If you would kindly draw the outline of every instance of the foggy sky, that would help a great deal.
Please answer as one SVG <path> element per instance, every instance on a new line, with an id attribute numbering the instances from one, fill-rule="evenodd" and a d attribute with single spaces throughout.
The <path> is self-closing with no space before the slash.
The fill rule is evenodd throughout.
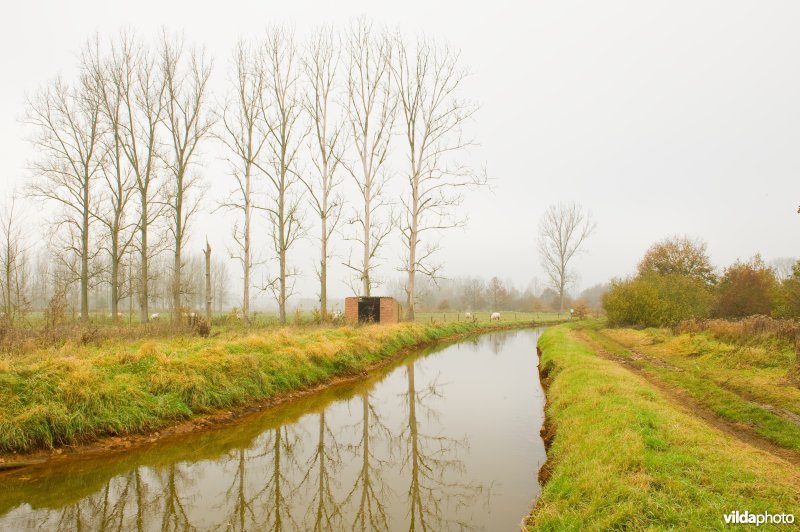
<path id="1" fill-rule="evenodd" d="M 536 252 L 537 221 L 549 202 L 576 200 L 592 210 L 599 227 L 575 265 L 583 288 L 631 272 L 650 243 L 676 233 L 707 240 L 713 262 L 720 267 L 760 252 L 766 260 L 798 255 L 800 184 L 800 3 L 723 1 L 617 2 L 454 2 L 408 1 L 384 3 L 354 1 L 314 2 L 305 0 L 288 2 L 8 2 L 0 15 L 0 179 L 7 195 L 28 177 L 27 162 L 34 156 L 20 124 L 26 96 L 59 74 L 72 75 L 80 48 L 95 31 L 107 36 L 126 26 L 145 38 L 155 35 L 161 26 L 185 32 L 187 40 L 205 44 L 215 60 L 214 97 L 220 100 L 231 50 L 238 37 L 260 37 L 267 23 L 293 23 L 299 38 L 322 22 L 342 27 L 359 14 L 410 35 L 421 32 L 445 40 L 462 51 L 462 59 L 472 72 L 462 93 L 482 106 L 469 130 L 482 143 L 471 159 L 485 163 L 493 189 L 470 193 L 463 208 L 469 212 L 468 228 L 444 234 L 442 240 L 446 276 L 479 275 L 511 280 L 523 289 L 535 277 L 544 280 Z M 190 251 L 197 254 L 206 235 L 221 255 L 229 242 L 230 220 L 205 214 L 194 222 Z M 209 146 L 203 152 L 204 176 L 211 187 L 206 212 L 231 187 L 217 149 Z M 314 241 L 307 241 L 290 260 L 304 272 L 300 295 L 314 298 Z M 388 266 L 399 265 L 401 248 L 396 238 L 384 254 L 383 277 L 400 276 Z M 332 270 L 331 297 L 348 294 L 341 265 Z M 349 245 L 339 240 L 335 248 L 345 256 Z M 230 263 L 231 278 L 242 274 Z M 394 167 L 394 177 L 402 178 L 402 167 Z M 266 234 L 266 221 L 257 226 Z"/>

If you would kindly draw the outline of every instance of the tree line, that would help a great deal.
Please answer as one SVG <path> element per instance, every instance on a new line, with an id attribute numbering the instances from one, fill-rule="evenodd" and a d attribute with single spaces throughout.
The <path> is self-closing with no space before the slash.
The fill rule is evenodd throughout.
<path id="1" fill-rule="evenodd" d="M 671 237 L 655 244 L 648 249 L 638 266 L 636 276 L 612 281 L 610 289 L 603 297 L 603 306 L 611 323 L 621 325 L 656 326 L 673 325 L 688 319 L 723 318 L 736 319 L 754 315 L 762 315 L 780 318 L 800 318 L 800 262 L 782 261 L 768 266 L 758 254 L 746 260 L 739 259 L 719 272 L 711 263 L 705 242 L 684 237 Z"/>
<path id="2" fill-rule="evenodd" d="M 318 244 L 316 264 L 321 316 L 327 318 L 328 268 L 334 240 L 348 240 L 351 250 L 345 262 L 354 292 L 368 297 L 379 282 L 374 273 L 391 234 L 403 241 L 403 257 L 396 269 L 404 274 L 406 319 L 414 319 L 419 277 L 439 278 L 441 265 L 436 259 L 439 232 L 465 224 L 460 208 L 465 190 L 485 183 L 485 178 L 464 161 L 471 142 L 463 129 L 477 108 L 460 94 L 467 74 L 456 49 L 427 37 L 411 39 L 359 19 L 343 29 L 319 28 L 301 43 L 289 27 L 269 26 L 260 39 L 238 41 L 227 67 L 227 92 L 215 96 L 210 85 L 214 60 L 204 48 L 164 29 L 153 43 L 127 31 L 90 38 L 79 54 L 75 79 L 57 78 L 28 98 L 26 119 L 36 153 L 24 194 L 50 205 L 53 213 L 48 225 L 51 297 L 62 297 L 76 284 L 82 321 L 89 318 L 91 292 L 105 285 L 113 319 L 120 314 L 122 299 L 136 300 L 140 322 L 149 321 L 155 289 L 169 291 L 167 306 L 177 317 L 189 305 L 194 288 L 187 271 L 187 244 L 200 210 L 225 210 L 237 218 L 231 232 L 231 255 L 240 265 L 243 291 L 238 297 L 244 319 L 250 316 L 251 289 L 266 291 L 275 299 L 283 323 L 299 270 L 293 254 L 300 239 L 311 238 Z M 19 213 L 11 205 L 4 216 L 3 293 L 7 308 L 26 307 L 26 295 L 19 282 L 31 267 L 29 243 L 25 243 Z M 221 148 L 229 168 L 229 194 L 215 205 L 203 200 L 209 184 L 203 175 L 202 149 L 212 143 Z M 266 262 L 274 264 L 260 286 L 253 279 L 253 270 Z M 255 234 L 266 234 L 269 249 L 254 249 Z M 345 194 L 343 182 L 349 181 L 358 194 Z"/>

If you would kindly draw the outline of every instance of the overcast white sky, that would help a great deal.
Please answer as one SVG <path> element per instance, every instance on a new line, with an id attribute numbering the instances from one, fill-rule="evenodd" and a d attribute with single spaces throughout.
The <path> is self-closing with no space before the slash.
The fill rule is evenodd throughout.
<path id="1" fill-rule="evenodd" d="M 259 36 L 268 23 L 292 22 L 300 36 L 322 22 L 341 26 L 362 14 L 380 24 L 439 37 L 462 50 L 463 60 L 473 73 L 463 93 L 482 105 L 472 128 L 482 145 L 474 157 L 485 162 L 493 181 L 493 193 L 472 194 L 465 203 L 470 219 L 467 229 L 444 235 L 442 257 L 449 275 L 496 275 L 523 287 L 541 273 L 536 252 L 536 226 L 548 203 L 573 199 L 593 210 L 599 228 L 576 263 L 582 288 L 631 272 L 649 244 L 670 234 L 686 234 L 707 240 L 713 261 L 720 266 L 760 251 L 766 260 L 798 254 L 800 182 L 800 3 L 788 1 L 616 1 L 446 2 L 407 0 L 395 2 L 353 1 L 161 2 L 6 1 L 0 16 L 0 176 L 9 192 L 27 177 L 26 163 L 33 155 L 19 123 L 26 95 L 58 74 L 71 75 L 79 48 L 93 32 L 110 33 L 122 27 L 132 27 L 145 37 L 164 27 L 185 31 L 187 39 L 205 43 L 215 58 L 217 82 L 223 80 L 232 46 L 239 37 Z M 204 153 L 205 176 L 212 185 L 211 203 L 227 189 L 225 171 L 212 148 Z M 198 241 L 207 234 L 216 249 L 224 249 L 229 231 L 208 215 L 198 219 L 193 232 Z M 312 250 L 308 242 L 293 261 L 306 273 L 302 296 L 314 297 Z M 398 245 L 384 254 L 389 262 L 397 260 Z M 337 283 L 336 292 L 346 294 L 345 284 Z"/>

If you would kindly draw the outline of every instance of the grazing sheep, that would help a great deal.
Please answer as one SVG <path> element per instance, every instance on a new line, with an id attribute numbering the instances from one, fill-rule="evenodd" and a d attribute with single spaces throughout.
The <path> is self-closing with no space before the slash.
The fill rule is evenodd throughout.
<path id="1" fill-rule="evenodd" d="M 467 320 L 469 320 L 473 317 L 471 312 L 465 312 L 464 317 Z"/>
<path id="2" fill-rule="evenodd" d="M 493 312 L 491 315 L 490 319 L 491 321 L 495 320 L 500 321 L 501 317 L 499 312 Z"/>
<path id="3" fill-rule="evenodd" d="M 154 313 L 150 315 L 150 320 L 153 321 L 158 321 L 160 318 L 160 314 L 158 313 Z"/>

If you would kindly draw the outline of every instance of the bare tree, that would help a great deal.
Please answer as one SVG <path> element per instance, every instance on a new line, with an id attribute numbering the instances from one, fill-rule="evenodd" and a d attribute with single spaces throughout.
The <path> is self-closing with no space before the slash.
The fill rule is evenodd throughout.
<path id="1" fill-rule="evenodd" d="M 208 82 L 211 72 L 211 63 L 203 49 L 192 48 L 186 53 L 182 37 L 171 38 L 164 33 L 162 40 L 161 67 L 165 82 L 164 103 L 165 122 L 168 132 L 168 154 L 165 158 L 170 180 L 166 204 L 171 222 L 169 230 L 174 245 L 173 254 L 172 305 L 175 313 L 181 308 L 182 283 L 182 252 L 188 238 L 189 222 L 198 209 L 203 192 L 200 176 L 190 171 L 197 158 L 197 149 L 210 132 L 213 122 L 206 110 Z"/>
<path id="2" fill-rule="evenodd" d="M 436 282 L 441 265 L 431 261 L 432 257 L 439 247 L 429 235 L 445 229 L 463 226 L 465 221 L 456 211 L 463 201 L 462 190 L 466 187 L 479 185 L 486 182 L 455 158 L 473 143 L 462 135 L 462 125 L 472 117 L 476 109 L 474 105 L 459 98 L 458 93 L 467 73 L 459 64 L 459 54 L 446 46 L 437 46 L 434 42 L 422 39 L 412 49 L 399 34 L 395 40 L 396 60 L 391 63 L 400 104 L 408 153 L 407 187 L 401 198 L 402 206 L 400 226 L 406 253 L 404 269 L 408 277 L 406 289 L 406 319 L 413 322 L 415 313 L 416 274 L 421 273 Z"/>
<path id="3" fill-rule="evenodd" d="M 128 158 L 123 147 L 125 134 L 125 92 L 130 83 L 133 49 L 134 44 L 131 36 L 123 32 L 117 41 L 110 44 L 110 58 L 103 57 L 101 40 L 97 36 L 87 47 L 86 57 L 91 61 L 91 71 L 99 92 L 101 115 L 104 122 L 104 148 L 107 154 L 108 165 L 103 167 L 98 206 L 95 216 L 105 230 L 104 247 L 108 254 L 111 312 L 113 321 L 118 320 L 120 302 L 123 296 L 120 285 L 122 261 L 135 237 L 136 222 L 129 215 L 129 205 L 136 191 L 135 178 Z"/>
<path id="4" fill-rule="evenodd" d="M 294 281 L 297 271 L 289 267 L 288 252 L 303 234 L 303 226 L 301 205 L 302 193 L 298 170 L 298 153 L 305 135 L 300 121 L 303 103 L 299 92 L 300 74 L 293 33 L 283 28 L 273 27 L 268 30 L 263 53 L 267 90 L 260 106 L 261 118 L 267 129 L 267 137 L 263 161 L 258 163 L 258 167 L 266 177 L 268 202 L 264 206 L 272 225 L 271 242 L 278 259 L 278 274 L 270 276 L 265 286 L 278 302 L 280 323 L 286 323 L 286 302 L 294 291 Z"/>
<path id="5" fill-rule="evenodd" d="M 26 295 L 26 289 L 28 284 L 29 270 L 28 256 L 25 244 L 24 232 L 20 224 L 19 212 L 16 202 L 16 198 L 12 198 L 7 204 L 0 216 L 0 265 L 1 270 L 0 275 L 0 309 L 2 313 L 2 321 L 10 325 L 22 318 L 30 303 Z"/>
<path id="6" fill-rule="evenodd" d="M 99 91 L 96 78 L 92 75 L 89 61 L 84 56 L 81 61 L 79 79 L 75 87 L 58 79 L 29 100 L 27 122 L 37 131 L 31 140 L 38 155 L 31 168 L 35 176 L 29 187 L 30 195 L 61 206 L 54 226 L 66 233 L 64 263 L 80 282 L 80 318 L 86 322 L 89 317 L 89 303 L 90 263 L 98 252 L 92 246 L 93 213 L 95 200 L 94 186 L 103 169 L 104 159 Z"/>
<path id="7" fill-rule="evenodd" d="M 304 63 L 305 74 L 310 87 L 305 99 L 305 108 L 311 120 L 311 136 L 310 145 L 311 159 L 315 169 L 312 176 L 303 180 L 311 196 L 310 205 L 320 220 L 320 260 L 317 273 L 320 284 L 319 300 L 321 319 L 327 320 L 327 296 L 328 260 L 331 255 L 329 247 L 331 238 L 339 223 L 342 214 L 343 196 L 337 192 L 341 182 L 336 171 L 341 159 L 342 147 L 344 143 L 342 125 L 334 122 L 333 111 L 333 99 L 336 88 L 339 53 L 334 32 L 329 28 L 323 28 L 313 35 L 308 43 Z"/>
<path id="8" fill-rule="evenodd" d="M 348 222 L 357 227 L 357 234 L 353 239 L 359 243 L 362 249 L 362 256 L 360 264 L 350 260 L 344 264 L 356 273 L 361 284 L 362 295 L 370 296 L 372 287 L 377 283 L 373 275 L 380 248 L 391 231 L 391 221 L 381 218 L 381 214 L 389 205 L 384 193 L 387 180 L 385 168 L 396 109 L 396 97 L 392 94 L 391 75 L 391 42 L 386 34 L 375 35 L 371 23 L 359 18 L 350 28 L 346 36 L 348 67 L 347 90 L 347 123 L 357 160 L 355 164 L 342 163 L 357 185 L 363 205 Z"/>
<path id="9" fill-rule="evenodd" d="M 569 264 L 571 260 L 595 229 L 597 225 L 593 220 L 590 212 L 584 210 L 581 205 L 571 202 L 550 205 L 540 220 L 538 245 L 541 263 L 546 273 L 552 287 L 559 295 L 559 311 L 564 312 L 564 300 L 566 289 L 574 280 L 574 276 L 569 269 Z"/>
<path id="10" fill-rule="evenodd" d="M 135 244 L 139 253 L 138 292 L 140 322 L 147 322 L 149 318 L 150 286 L 152 278 L 150 263 L 158 248 L 151 241 L 151 227 L 163 213 L 163 203 L 159 203 L 158 185 L 159 131 L 164 119 L 164 105 L 165 79 L 163 69 L 158 68 L 158 58 L 152 51 L 136 42 L 134 37 L 124 39 L 118 51 L 118 88 L 121 94 L 123 108 L 119 131 L 122 150 L 132 171 L 138 204 L 138 219 L 137 224 L 138 240 Z"/>
<path id="11" fill-rule="evenodd" d="M 239 41 L 234 54 L 234 75 L 230 82 L 234 95 L 223 107 L 219 117 L 224 130 L 218 137 L 233 155 L 229 159 L 235 185 L 228 197 L 220 206 L 240 213 L 242 218 L 242 226 L 236 223 L 233 229 L 233 237 L 239 251 L 232 256 L 241 262 L 243 275 L 242 312 L 245 320 L 249 321 L 251 277 L 253 265 L 251 232 L 254 201 L 253 179 L 257 170 L 256 163 L 267 140 L 263 125 L 260 121 L 262 100 L 266 87 L 264 64 L 260 49 L 253 49 L 246 45 L 244 41 Z"/>

